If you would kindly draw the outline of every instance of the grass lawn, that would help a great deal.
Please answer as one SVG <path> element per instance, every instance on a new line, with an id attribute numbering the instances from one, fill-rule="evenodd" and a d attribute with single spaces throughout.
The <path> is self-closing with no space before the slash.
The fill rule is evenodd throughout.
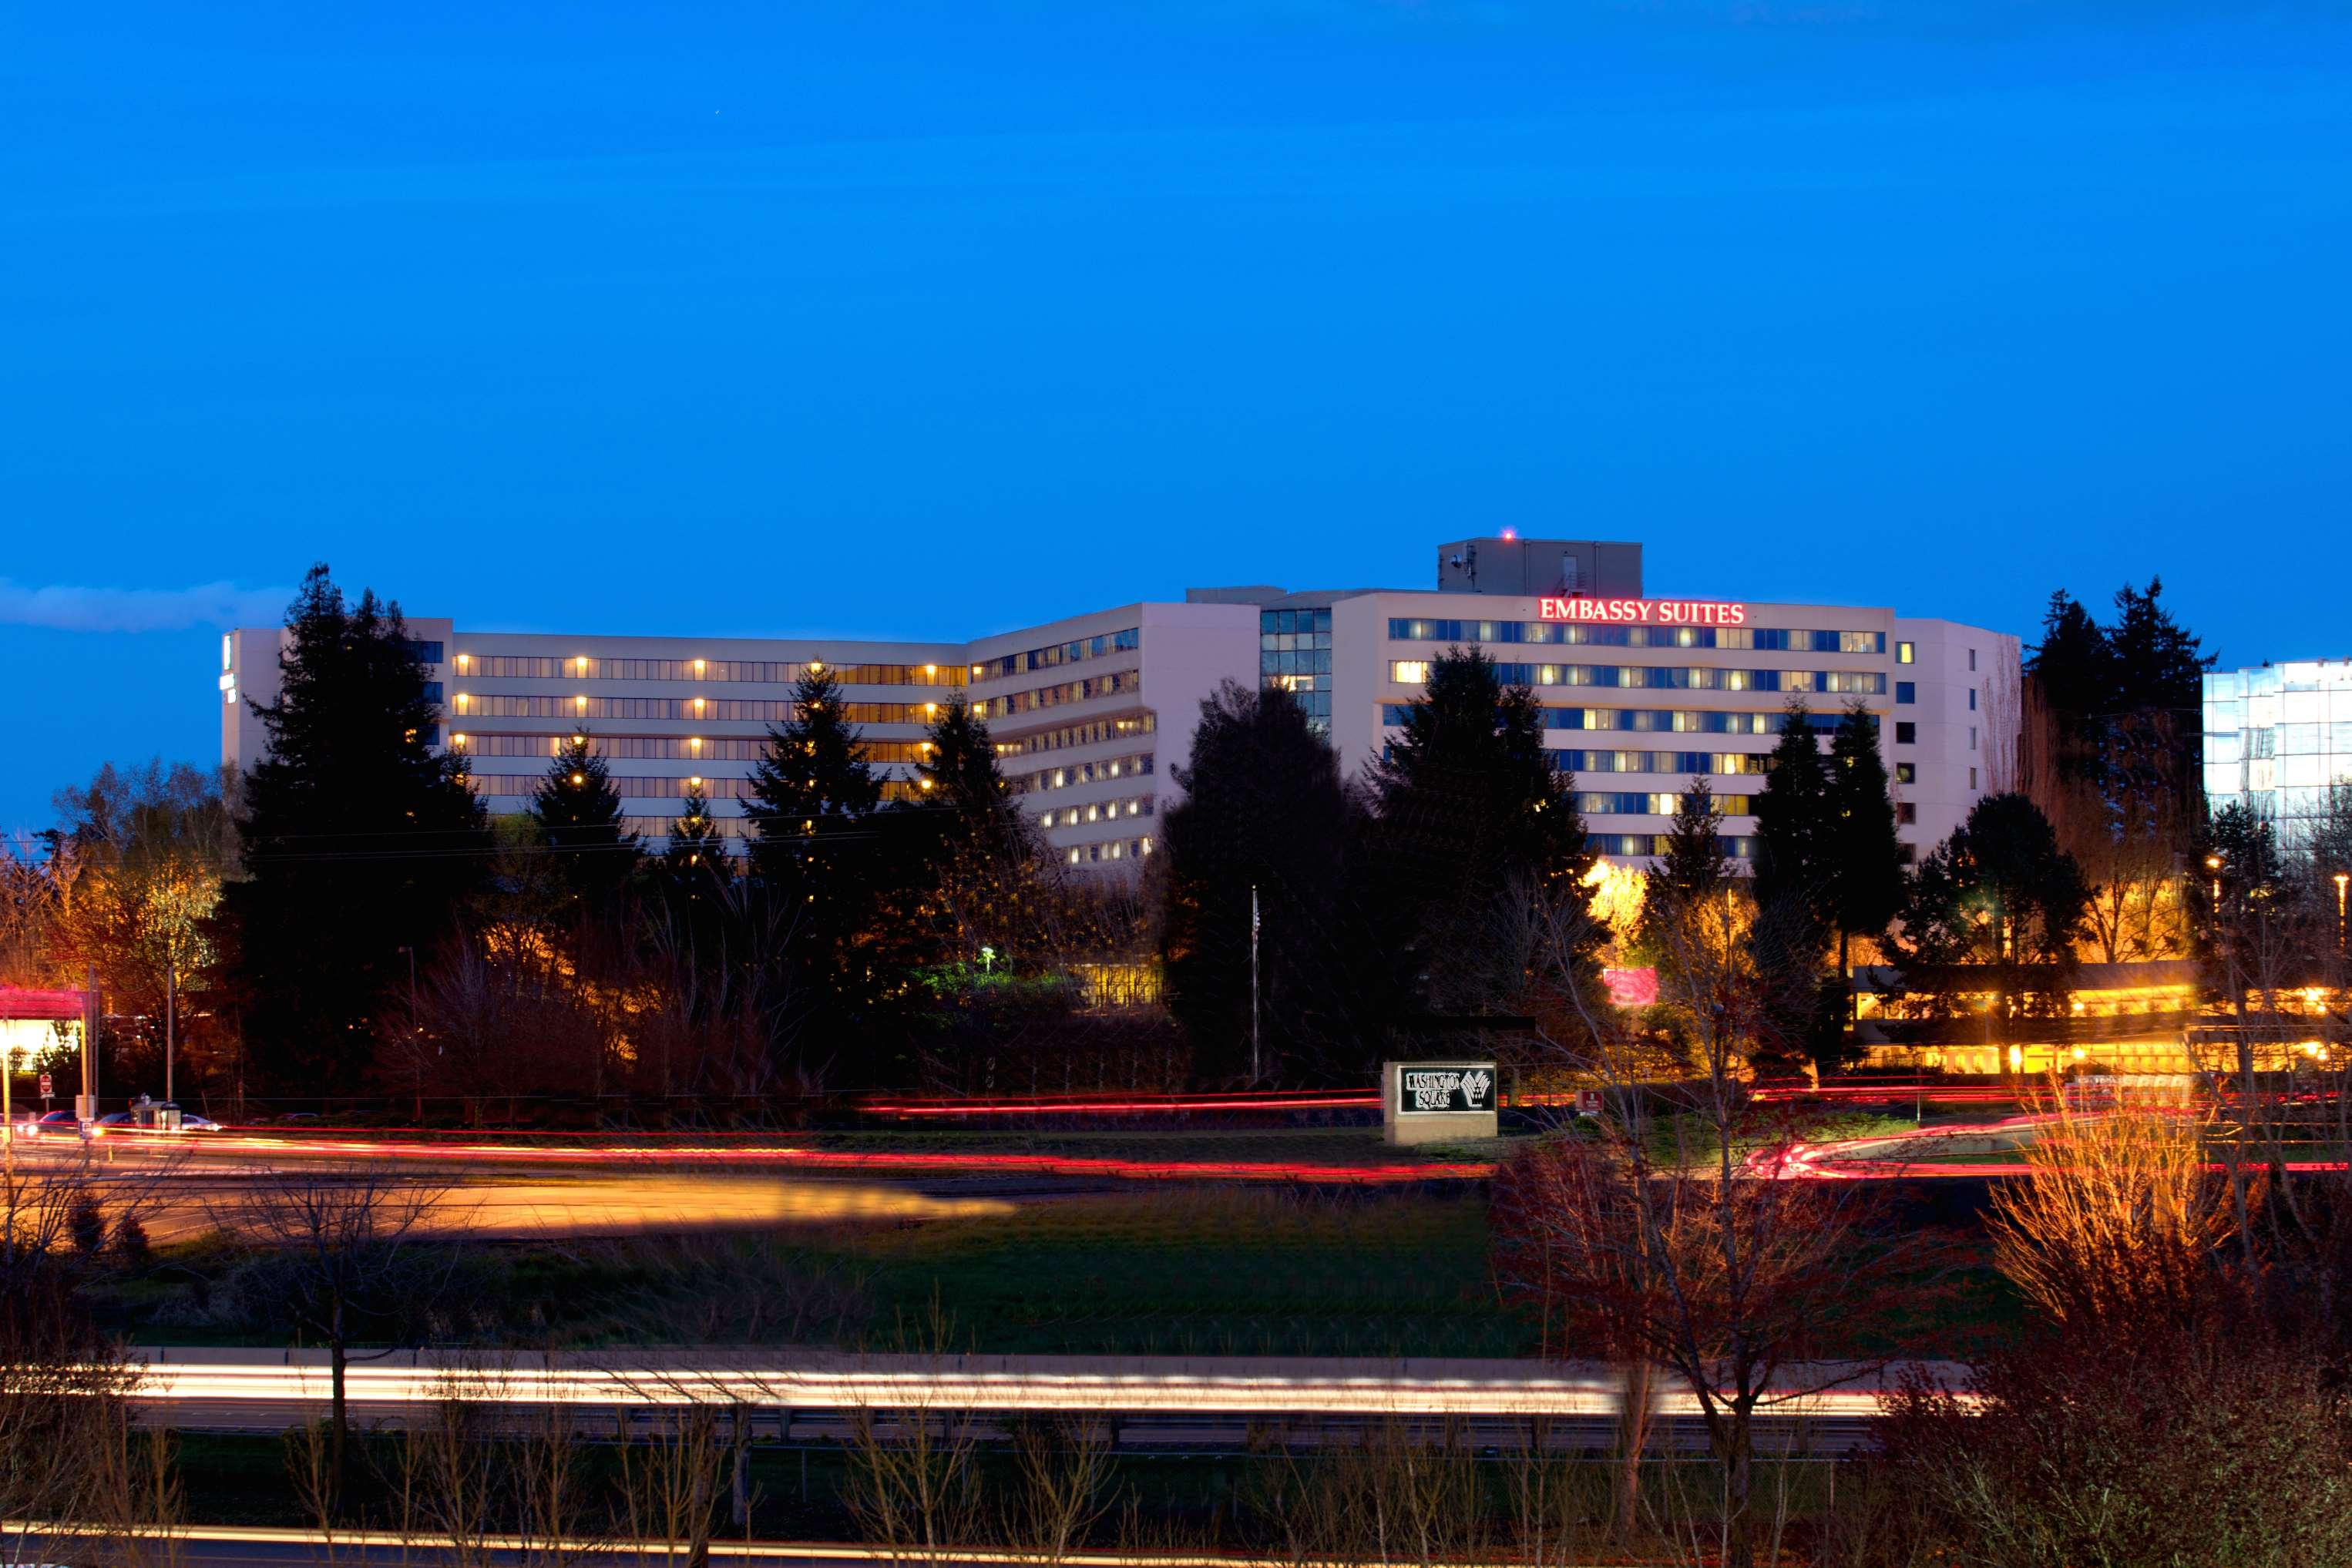
<path id="1" fill-rule="evenodd" d="M 1034 1204 L 1005 1215 L 879 1227 L 473 1246 L 462 1254 L 440 1338 L 527 1347 L 630 1343 L 794 1343 L 1007 1353 L 1512 1356 L 1533 1353 L 1531 1332 L 1500 1303 L 1489 1278 L 1486 1192 L 1475 1186 L 1452 1193 L 1248 1187 L 1155 1188 Z M 111 1326 L 137 1343 L 271 1343 L 266 1275 L 216 1248 L 163 1248 L 145 1277 L 107 1288 L 101 1303 Z"/>

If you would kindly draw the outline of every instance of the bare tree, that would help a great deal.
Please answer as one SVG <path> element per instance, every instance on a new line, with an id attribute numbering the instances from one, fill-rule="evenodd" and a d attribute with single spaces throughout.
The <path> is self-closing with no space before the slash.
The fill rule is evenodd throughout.
<path id="1" fill-rule="evenodd" d="M 340 1508 L 348 1475 L 348 1370 L 351 1361 L 374 1359 L 416 1339 L 450 1266 L 448 1254 L 426 1248 L 436 1217 L 444 1218 L 450 1184 L 384 1166 L 356 1165 L 328 1170 L 282 1167 L 255 1176 L 235 1197 L 215 1207 L 215 1220 L 255 1253 L 257 1266 L 273 1271 L 276 1300 L 296 1327 L 328 1350 L 331 1368 L 331 1405 L 327 1479 L 330 1506 Z M 377 1349 L 360 1354 L 355 1346 L 383 1341 Z"/>
<path id="2" fill-rule="evenodd" d="M 1884 1233 L 1872 1184 L 1808 1181 L 1788 1157 L 1806 1129 L 1798 1115 L 1754 1095 L 1751 1062 L 1778 1053 L 1775 1009 L 1755 972 L 1757 940 L 1730 893 L 1688 902 L 1659 923 L 1661 998 L 1685 1034 L 1692 1067 L 1679 1079 L 1656 1078 L 1659 1054 L 1622 1017 L 1584 1003 L 1570 966 L 1584 935 L 1562 925 L 1590 917 L 1574 904 L 1538 905 L 1530 1009 L 1560 1065 L 1602 1090 L 1605 1109 L 1589 1136 L 1549 1140 L 1507 1166 L 1496 1196 L 1507 1280 L 1574 1343 L 1598 1347 L 1628 1370 L 1628 1388 L 1648 1398 L 1647 1367 L 1672 1380 L 1696 1400 L 1722 1479 L 1713 1549 L 1736 1568 L 1754 1562 L 1765 1517 L 1755 1490 L 1757 1419 L 1775 1407 L 1869 1374 L 1881 1360 L 1822 1361 L 1834 1324 L 1866 1320 L 1920 1261 L 1920 1243 Z"/>
<path id="3" fill-rule="evenodd" d="M 136 1371 L 90 1319 L 77 1293 L 108 1261 L 88 1240 L 109 1233 L 103 1196 L 113 1197 L 119 1214 L 132 1212 L 146 1186 L 134 1181 L 114 1194 L 87 1155 L 10 1168 L 0 1183 L 0 1565 L 19 1563 L 38 1543 L 26 1527 L 42 1520 L 84 1521 L 95 1530 L 108 1519 L 107 1477 L 125 1472 L 125 1404 L 139 1382 Z"/>
<path id="4" fill-rule="evenodd" d="M 1057 1568 L 1084 1548 L 1089 1533 L 1109 1511 L 1110 1431 L 1107 1421 L 1079 1417 L 1019 1423 L 1012 1435 L 1017 1479 L 1013 1504 L 1003 1513 L 1003 1531 L 1009 1551 L 1022 1562 Z"/>
<path id="5" fill-rule="evenodd" d="M 2185 1327 L 2211 1301 L 2213 1258 L 2237 1229 L 2228 1180 L 2208 1166 L 2207 1136 L 2214 1119 L 2186 1105 L 2138 1105 L 2091 1113 L 2069 1108 L 2062 1097 L 2055 1120 L 2026 1151 L 2027 1178 L 1995 1186 L 1990 1224 L 1997 1266 L 2025 1296 L 2062 1326 L 2109 1327 L 2123 1334 L 2161 1325 Z"/>
<path id="6" fill-rule="evenodd" d="M 619 1454 L 622 1526 L 642 1552 L 646 1545 L 660 1545 L 665 1560 L 682 1553 L 689 1568 L 706 1568 L 717 1521 L 721 1469 L 726 1456 L 719 1436 L 716 1411 L 704 1404 L 666 1407 L 650 1442 L 633 1442 L 624 1431 Z"/>

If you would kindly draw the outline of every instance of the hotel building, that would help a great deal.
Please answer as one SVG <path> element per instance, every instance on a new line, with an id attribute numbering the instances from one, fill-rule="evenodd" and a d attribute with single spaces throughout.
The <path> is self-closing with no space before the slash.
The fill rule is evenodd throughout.
<path id="1" fill-rule="evenodd" d="M 632 829 L 658 840 L 696 789 L 733 833 L 767 730 L 789 719 L 793 684 L 811 666 L 831 669 L 890 798 L 908 799 L 927 724 L 958 693 L 987 721 L 1005 773 L 1055 851 L 1072 864 L 1121 869 L 1149 854 L 1204 700 L 1224 681 L 1289 688 L 1331 739 L 1350 776 L 1381 753 L 1424 681 L 1427 663 L 1449 647 L 1478 645 L 1534 694 L 1598 849 L 1619 862 L 1647 860 L 1691 777 L 1706 775 L 1724 806 L 1730 852 L 1752 852 L 1752 798 L 1790 701 L 1801 698 L 1824 733 L 1855 702 L 1879 721 L 1905 843 L 1917 854 L 1950 832 L 2014 752 L 2019 644 L 2014 636 L 1878 609 L 1644 596 L 1639 544 L 1498 537 L 1440 546 L 1434 590 L 1293 591 L 1269 586 L 1191 590 L 1183 602 L 1140 602 L 970 641 L 730 640 L 480 632 L 425 616 L 408 621 L 443 716 L 435 744 L 465 757 L 490 810 L 522 811 L 555 750 L 582 735 L 607 758 Z M 250 704 L 276 699 L 280 631 L 228 632 L 220 679 L 224 761 L 249 767 L 267 741 Z"/>

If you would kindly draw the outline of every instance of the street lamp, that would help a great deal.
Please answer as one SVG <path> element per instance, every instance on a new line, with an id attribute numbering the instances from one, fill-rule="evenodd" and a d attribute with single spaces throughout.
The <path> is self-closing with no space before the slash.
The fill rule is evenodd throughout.
<path id="1" fill-rule="evenodd" d="M 2205 857 L 2205 863 L 2211 876 L 2211 887 L 2213 916 L 2218 925 L 2221 910 L 2221 891 L 2220 873 L 2223 864 L 2223 858 L 2219 853 L 2212 853 Z"/>
<path id="2" fill-rule="evenodd" d="M 2338 904 L 2338 946 L 2340 954 L 2345 946 L 2347 884 L 2352 884 L 2352 873 L 2339 871 L 2332 876 L 2336 888 Z"/>

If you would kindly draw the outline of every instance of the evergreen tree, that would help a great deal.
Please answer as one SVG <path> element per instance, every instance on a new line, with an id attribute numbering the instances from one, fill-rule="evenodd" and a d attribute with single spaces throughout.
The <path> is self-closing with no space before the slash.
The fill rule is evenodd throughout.
<path id="1" fill-rule="evenodd" d="M 1527 928 L 1513 904 L 1532 897 L 1573 907 L 1557 927 L 1582 932 L 1570 965 L 1576 985 L 1599 997 L 1599 956 L 1611 934 L 1593 912 L 1586 876 L 1594 862 L 1569 775 L 1556 769 L 1543 744 L 1542 712 L 1528 687 L 1504 688 L 1493 662 L 1475 648 L 1450 650 L 1430 663 L 1425 695 L 1408 705 L 1401 734 L 1371 768 L 1387 894 L 1403 915 L 1412 974 L 1428 1005 L 1447 1013 L 1508 1009 L 1524 987 L 1528 955 L 1516 950 L 1508 934 Z"/>
<path id="2" fill-rule="evenodd" d="M 2007 1039 L 2011 1021 L 2021 1016 L 2062 1016 L 2089 891 L 2076 863 L 2060 846 L 2049 820 L 2022 794 L 2006 793 L 1981 797 L 1960 827 L 1920 864 L 1904 911 L 1901 937 L 1911 990 L 1939 998 L 1948 1013 L 1963 1010 L 1962 998 L 1990 990 L 1996 995 L 1993 1014 Z"/>
<path id="3" fill-rule="evenodd" d="M 673 822 L 661 860 L 666 873 L 684 887 L 725 868 L 728 858 L 725 841 L 711 812 L 708 797 L 697 787 L 684 798 L 682 812 Z"/>
<path id="4" fill-rule="evenodd" d="M 1838 937 L 1838 975 L 1845 1012 L 1851 1014 L 1851 941 L 1855 936 L 1881 936 L 1900 910 L 1907 890 L 1895 804 L 1878 744 L 1878 723 L 1858 702 L 1845 712 L 1832 737 L 1828 767 L 1829 851 L 1832 919 Z"/>
<path id="5" fill-rule="evenodd" d="M 730 910 L 729 895 L 736 867 L 704 793 L 697 787 L 685 797 L 682 813 L 672 821 L 667 844 L 656 864 L 655 876 L 673 938 L 684 942 L 695 963 L 708 965 L 717 960 L 720 947 L 719 936 Z"/>
<path id="6" fill-rule="evenodd" d="M 785 947 L 771 956 L 781 968 L 779 993 L 793 998 L 779 1036 L 799 1038 L 807 1066 L 821 1071 L 856 1037 L 858 1016 L 873 1002 L 882 984 L 872 948 L 879 934 L 876 914 L 887 892 L 885 858 L 876 825 L 882 793 L 857 731 L 848 722 L 837 681 L 814 662 L 795 684 L 793 719 L 770 732 L 746 801 L 751 873 Z M 866 1041 L 853 1074 L 871 1065 L 872 1041 Z"/>
<path id="7" fill-rule="evenodd" d="M 534 796 L 530 813 L 540 827 L 545 845 L 556 853 L 561 874 L 575 902 L 593 914 L 605 911 L 635 873 L 641 850 L 639 838 L 623 829 L 620 795 L 611 781 L 606 762 L 585 733 L 573 736 L 555 755 Z"/>
<path id="8" fill-rule="evenodd" d="M 811 861 L 822 857 L 826 840 L 856 832 L 879 804 L 882 789 L 871 768 L 859 732 L 848 724 L 839 685 L 829 671 L 812 664 L 795 684 L 793 718 L 781 727 L 772 727 L 751 779 L 751 797 L 744 810 L 751 828 L 751 857 L 754 870 L 766 878 L 801 877 L 808 874 Z"/>
<path id="9" fill-rule="evenodd" d="M 1695 775 L 1681 796 L 1662 852 L 1645 877 L 1640 946 L 1654 963 L 1670 960 L 1671 934 L 1685 913 L 1727 894 L 1736 878 L 1722 839 L 1723 814 L 1706 776 Z"/>
<path id="10" fill-rule="evenodd" d="M 970 963 L 985 946 L 1010 963 L 1018 940 L 1034 925 L 1045 890 L 1042 842 L 1001 771 L 987 727 L 960 694 L 942 707 L 931 724 L 916 770 L 919 801 L 929 821 L 894 825 L 915 862 L 902 879 L 908 895 L 906 925 L 929 924 L 941 950 L 931 956 Z"/>
<path id="11" fill-rule="evenodd" d="M 2024 674 L 2035 683 L 2042 704 L 2059 718 L 2057 739 L 2062 749 L 2053 760 L 2064 776 L 2073 779 L 2098 770 L 2099 727 L 2111 712 L 2116 683 L 2113 653 L 2106 634 L 2084 605 L 2061 590 L 2053 592 L 2044 614 L 2042 643 L 2029 650 L 2023 663 Z"/>
<path id="12" fill-rule="evenodd" d="M 2162 712 L 2186 719 L 2199 716 L 2201 707 L 2201 675 L 2216 661 L 2201 652 L 2200 640 L 2179 623 L 2161 601 L 2162 582 L 2154 577 L 2143 591 L 2126 584 L 2115 595 L 2116 619 L 2105 633 L 2110 653 L 2110 710 L 2117 713 Z"/>
<path id="13" fill-rule="evenodd" d="M 1829 779 L 1808 708 L 1798 700 L 1785 713 L 1779 742 L 1768 758 L 1765 786 L 1757 796 L 1753 891 L 1757 912 L 1748 934 L 1751 959 L 1764 992 L 1763 1013 L 1773 1039 L 1761 1043 L 1759 1053 L 1789 1067 L 1803 1053 L 1824 1059 L 1836 1053 L 1832 1040 L 1841 1014 L 1823 967 L 1835 919 L 1835 820 Z"/>
<path id="14" fill-rule="evenodd" d="M 446 936 L 456 905 L 481 882 L 488 848 L 485 816 L 456 758 L 434 752 L 437 714 L 397 607 L 367 592 L 351 607 L 322 565 L 312 568 L 289 610 L 278 701 L 254 706 L 269 737 L 268 755 L 246 775 L 238 827 L 247 877 L 225 889 L 223 933 L 244 1014 L 251 1065 L 266 1093 L 347 1093 L 360 1087 L 372 1061 L 378 1019 L 406 988 L 410 958 Z"/>
<path id="15" fill-rule="evenodd" d="M 1226 684 L 1203 702 L 1188 763 L 1172 773 L 1181 793 L 1160 816 L 1161 941 L 1167 1004 L 1193 1045 L 1196 1073 L 1206 1082 L 1360 1082 L 1371 1063 L 1356 1016 L 1357 938 L 1370 930 L 1347 906 L 1353 807 L 1342 784 L 1337 755 L 1288 691 Z M 1259 1051 L 1253 1071 L 1251 958 L 1253 920 L 1257 925 Z"/>
<path id="16" fill-rule="evenodd" d="M 1791 701 L 1784 716 L 1778 742 L 1767 759 L 1765 785 L 1756 797 L 1755 894 L 1760 908 L 1786 904 L 1806 909 L 1825 935 L 1831 924 L 1831 866 L 1834 852 L 1833 811 L 1828 775 L 1808 707 L 1801 701 Z"/>

